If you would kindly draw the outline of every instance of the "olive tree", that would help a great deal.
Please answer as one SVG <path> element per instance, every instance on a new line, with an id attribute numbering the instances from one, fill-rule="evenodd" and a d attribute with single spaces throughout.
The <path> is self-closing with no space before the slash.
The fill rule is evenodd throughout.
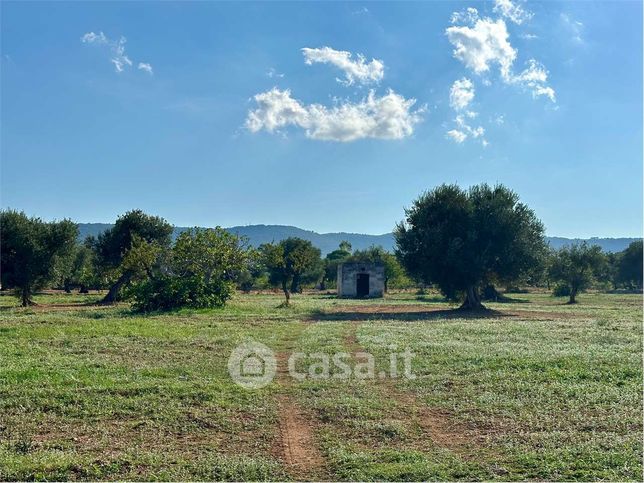
<path id="1" fill-rule="evenodd" d="M 537 218 L 533 211 L 520 201 L 516 193 L 501 185 L 491 186 L 484 184 L 465 190 L 455 185 L 442 185 L 421 195 L 405 212 L 405 220 L 397 224 L 394 234 L 396 241 L 396 253 L 403 266 L 412 277 L 427 284 L 436 283 L 446 297 L 455 299 L 463 294 L 462 309 L 482 308 L 479 291 L 483 283 L 505 283 L 517 278 L 539 263 L 545 248 L 543 225 Z"/>
<path id="2" fill-rule="evenodd" d="M 339 245 L 339 248 L 327 254 L 324 260 L 324 274 L 322 278 L 322 285 L 321 287 L 324 291 L 326 282 L 332 282 L 336 280 L 337 274 L 337 269 L 338 265 L 348 260 L 351 255 L 352 248 L 350 243 L 346 241 L 342 241 Z"/>
<path id="3" fill-rule="evenodd" d="M 607 260 L 600 247 L 595 245 L 591 246 L 584 242 L 584 243 L 563 247 L 556 252 L 550 266 L 550 274 L 551 278 L 563 284 L 568 288 L 569 298 L 569 304 L 573 304 L 577 302 L 576 297 L 578 293 L 588 288 L 599 276 L 606 271 Z"/>
<path id="4" fill-rule="evenodd" d="M 313 246 L 311 242 L 295 237 L 290 237 L 278 243 L 263 244 L 259 248 L 262 255 L 263 262 L 269 273 L 269 280 L 271 284 L 281 286 L 285 296 L 285 305 L 289 305 L 291 292 L 293 292 L 293 287 L 297 288 L 303 277 L 307 272 L 311 272 L 321 265 L 320 250 Z"/>
<path id="5" fill-rule="evenodd" d="M 122 264 L 133 245 L 133 241 L 137 238 L 143 242 L 156 245 L 162 248 L 167 248 L 171 245 L 172 226 L 162 218 L 145 214 L 142 210 L 134 210 L 126 213 L 117 219 L 114 226 L 98 236 L 95 245 L 96 253 L 99 264 L 110 280 L 110 287 L 103 300 L 104 303 L 112 303 L 118 300 L 121 289 L 129 284 L 136 275 L 130 268 Z"/>
<path id="6" fill-rule="evenodd" d="M 641 289 L 643 284 L 643 243 L 641 240 L 633 242 L 623 251 L 619 255 L 617 263 L 616 278 L 617 282 L 623 284 L 629 288 L 634 289 Z"/>
<path id="7" fill-rule="evenodd" d="M 44 288 L 53 276 L 57 260 L 61 257 L 66 257 L 73 250 L 78 234 L 78 226 L 69 220 L 65 220 L 57 222 L 45 222 L 35 217 L 28 217 L 25 213 L 11 210 L 0 211 L 0 243 L 1 247 L 0 266 L 3 287 L 16 289 L 17 294 L 20 298 L 22 306 L 34 305 L 32 296 L 36 290 Z"/>

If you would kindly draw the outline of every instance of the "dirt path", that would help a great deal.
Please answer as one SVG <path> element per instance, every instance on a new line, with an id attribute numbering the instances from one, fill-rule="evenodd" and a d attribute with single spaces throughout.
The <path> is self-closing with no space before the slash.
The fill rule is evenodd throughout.
<path id="1" fill-rule="evenodd" d="M 286 395 L 280 397 L 279 402 L 280 417 L 279 422 L 282 461 L 286 466 L 290 475 L 298 479 L 315 479 L 324 468 L 324 459 L 317 445 L 314 435 L 314 428 L 309 417 L 293 399 Z"/>
<path id="2" fill-rule="evenodd" d="M 438 446 L 452 452 L 465 459 L 471 459 L 485 451 L 486 436 L 481 431 L 458 422 L 454 418 L 449 412 L 428 407 L 412 393 L 400 389 L 396 384 L 396 380 L 391 378 L 386 378 L 374 381 L 375 388 L 386 395 L 386 397 L 397 401 L 405 417 L 417 425 L 421 433 L 417 443 L 422 450 L 429 451 Z M 344 342 L 345 346 L 352 353 L 366 351 L 358 342 L 357 333 L 361 323 L 353 320 L 349 325 Z"/>
<path id="3" fill-rule="evenodd" d="M 297 480 L 304 481 L 311 481 L 323 479 L 325 475 L 325 461 L 316 441 L 315 432 L 317 425 L 315 418 L 301 407 L 291 393 L 293 381 L 288 372 L 288 358 L 294 349 L 295 339 L 289 350 L 277 354 L 277 381 L 285 391 L 278 396 L 279 432 L 279 440 L 277 444 L 276 452 L 290 476 Z"/>

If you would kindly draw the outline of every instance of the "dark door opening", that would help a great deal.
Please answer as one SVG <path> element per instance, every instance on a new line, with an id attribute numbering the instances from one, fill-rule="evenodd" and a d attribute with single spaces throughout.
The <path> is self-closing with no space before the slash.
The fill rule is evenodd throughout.
<path id="1" fill-rule="evenodd" d="M 357 274 L 357 284 L 356 291 L 357 297 L 369 297 L 369 274 Z"/>

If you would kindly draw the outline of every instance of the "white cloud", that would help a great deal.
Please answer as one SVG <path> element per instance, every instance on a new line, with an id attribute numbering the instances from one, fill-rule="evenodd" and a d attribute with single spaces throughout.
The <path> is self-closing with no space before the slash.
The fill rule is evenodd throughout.
<path id="1" fill-rule="evenodd" d="M 463 131 L 469 134 L 471 137 L 476 138 L 482 137 L 485 133 L 485 129 L 481 126 L 474 128 L 468 125 L 463 115 L 458 115 L 455 119 L 457 126 Z"/>
<path id="2" fill-rule="evenodd" d="M 446 133 L 447 137 L 455 142 L 459 144 L 463 142 L 467 139 L 467 135 L 463 132 L 455 129 L 452 129 Z"/>
<path id="3" fill-rule="evenodd" d="M 479 18 L 478 12 L 476 8 L 469 7 L 466 9 L 458 12 L 454 12 L 451 17 L 450 22 L 453 24 L 464 24 L 473 25 Z"/>
<path id="4" fill-rule="evenodd" d="M 450 90 L 450 106 L 454 109 L 458 111 L 465 109 L 471 102 L 474 98 L 475 92 L 473 83 L 467 78 L 463 77 L 463 78 L 455 81 Z"/>
<path id="5" fill-rule="evenodd" d="M 466 109 L 474 98 L 475 94 L 473 83 L 465 77 L 454 82 L 450 90 L 450 105 L 457 114 L 454 121 L 458 129 L 449 130 L 446 134 L 448 138 L 459 144 L 463 142 L 470 137 L 474 139 L 481 139 L 483 146 L 487 146 L 488 142 L 484 139 L 485 129 L 481 126 L 473 127 L 468 123 L 467 119 L 473 120 L 478 117 L 478 113 L 470 110 Z"/>
<path id="6" fill-rule="evenodd" d="M 489 72 L 491 65 L 498 64 L 502 77 L 507 79 L 510 75 L 510 69 L 516 57 L 516 52 L 510 44 L 508 40 L 509 35 L 504 21 L 500 19 L 493 21 L 488 18 L 476 20 L 472 27 L 464 26 L 454 26 L 446 28 L 446 34 L 449 40 L 455 48 L 453 53 L 454 57 L 460 60 L 468 68 L 478 74 Z"/>
<path id="7" fill-rule="evenodd" d="M 519 5 L 514 3 L 510 0 L 495 0 L 494 12 L 498 13 L 516 24 L 521 25 L 525 21 L 526 21 L 533 17 L 533 13 L 525 10 Z"/>
<path id="8" fill-rule="evenodd" d="M 93 43 L 106 44 L 108 43 L 108 39 L 106 37 L 103 32 L 99 32 L 99 34 L 97 34 L 93 32 L 89 32 L 89 33 L 84 34 L 82 38 L 81 39 L 82 42 L 87 43 Z"/>
<path id="9" fill-rule="evenodd" d="M 415 125 L 421 121 L 424 108 L 411 111 L 416 99 L 406 99 L 391 90 L 384 96 L 378 98 L 372 90 L 367 97 L 356 103 L 346 101 L 330 107 L 317 104 L 304 105 L 292 97 L 290 91 L 273 88 L 272 90 L 253 96 L 258 106 L 255 110 L 249 111 L 245 126 L 252 132 L 257 132 L 263 129 L 273 132 L 290 125 L 299 127 L 305 130 L 306 136 L 312 139 L 346 142 L 367 138 L 384 139 L 402 139 L 413 134 Z"/>
<path id="10" fill-rule="evenodd" d="M 556 102 L 554 89 L 547 84 L 548 73 L 544 66 L 533 59 L 528 60 L 529 67 L 517 75 L 513 74 L 513 65 L 518 53 L 509 42 L 509 36 L 506 25 L 503 19 L 492 20 L 488 18 L 476 20 L 472 26 L 454 26 L 446 28 L 446 35 L 454 47 L 453 56 L 460 60 L 464 65 L 475 73 L 480 75 L 489 72 L 492 66 L 498 65 L 501 77 L 504 83 L 519 85 L 530 91 L 535 98 L 542 96 L 549 98 L 552 102 Z"/>
<path id="11" fill-rule="evenodd" d="M 530 59 L 528 62 L 528 67 L 519 74 L 512 77 L 511 82 L 519 84 L 530 91 L 534 97 L 545 96 L 549 98 L 552 102 L 556 102 L 555 93 L 554 89 L 547 85 L 548 72 L 543 65 L 539 63 L 534 59 Z"/>
<path id="12" fill-rule="evenodd" d="M 368 63 L 362 54 L 356 54 L 357 60 L 352 60 L 352 53 L 345 51 L 338 51 L 328 47 L 320 48 L 303 48 L 302 51 L 305 58 L 305 63 L 309 65 L 316 63 L 330 64 L 342 70 L 345 75 L 345 81 L 338 80 L 346 85 L 351 85 L 357 82 L 361 84 L 369 84 L 378 83 L 384 76 L 384 65 L 382 61 L 377 59 L 373 59 Z"/>
<path id="13" fill-rule="evenodd" d="M 533 40 L 538 38 L 538 36 L 534 34 L 526 33 L 522 34 L 520 34 L 519 37 L 525 40 Z"/>
<path id="14" fill-rule="evenodd" d="M 117 73 L 123 72 L 126 67 L 131 67 L 133 64 L 132 60 L 126 55 L 125 50 L 126 38 L 122 36 L 117 40 L 113 40 L 109 38 L 102 32 L 97 33 L 89 32 L 80 37 L 82 42 L 105 46 L 109 47 L 111 54 L 110 62 L 113 64 Z M 152 66 L 147 63 L 139 63 L 137 68 L 152 73 Z"/>
<path id="15" fill-rule="evenodd" d="M 469 113 L 465 115 L 460 114 L 456 116 L 455 121 L 457 129 L 453 129 L 447 132 L 447 137 L 457 143 L 463 143 L 466 139 L 470 137 L 473 139 L 480 139 L 484 147 L 488 145 L 488 143 L 484 137 L 485 133 L 485 129 L 481 126 L 474 127 L 470 126 L 466 120 L 466 116 L 470 118 L 476 117 L 476 113 Z M 474 116 L 467 115 L 469 114 L 474 114 Z"/>
<path id="16" fill-rule="evenodd" d="M 142 70 L 150 74 L 153 74 L 153 69 L 151 65 L 152 64 L 147 63 L 139 62 L 137 69 Z"/>

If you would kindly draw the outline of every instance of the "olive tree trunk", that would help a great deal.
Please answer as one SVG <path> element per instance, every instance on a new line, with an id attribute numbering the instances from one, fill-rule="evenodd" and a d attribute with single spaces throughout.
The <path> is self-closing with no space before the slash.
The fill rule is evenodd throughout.
<path id="1" fill-rule="evenodd" d="M 114 303 L 118 300 L 118 296 L 120 291 L 122 287 L 128 283 L 130 279 L 130 273 L 123 273 L 118 279 L 110 288 L 108 292 L 103 299 L 101 303 L 109 304 Z"/>
<path id="2" fill-rule="evenodd" d="M 288 284 L 286 279 L 285 278 L 282 282 L 282 289 L 284 293 L 285 297 L 285 301 L 284 305 L 287 306 L 290 304 L 290 292 L 288 288 Z"/>
<path id="3" fill-rule="evenodd" d="M 481 309 L 485 308 L 481 302 L 480 296 L 478 292 L 478 288 L 472 285 L 467 288 L 466 292 L 466 296 L 464 301 L 460 308 L 470 310 L 477 309 Z"/>
<path id="4" fill-rule="evenodd" d="M 22 307 L 26 307 L 34 305 L 36 305 L 31 299 L 31 291 L 29 287 L 25 286 L 20 289 L 21 303 Z"/>
<path id="5" fill-rule="evenodd" d="M 578 293 L 578 287 L 574 285 L 571 287 L 570 294 L 568 304 L 573 304 L 577 303 L 576 298 L 576 297 Z"/>

